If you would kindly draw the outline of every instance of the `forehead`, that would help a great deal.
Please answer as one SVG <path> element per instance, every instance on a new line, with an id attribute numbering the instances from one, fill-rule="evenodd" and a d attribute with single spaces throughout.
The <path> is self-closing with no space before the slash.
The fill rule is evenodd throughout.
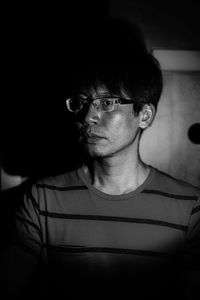
<path id="1" fill-rule="evenodd" d="M 108 94 L 112 94 L 104 84 L 100 84 L 96 86 L 91 86 L 88 88 L 82 90 L 82 92 L 88 96 L 92 96 L 90 97 L 101 95 Z"/>
<path id="2" fill-rule="evenodd" d="M 123 87 L 119 86 L 118 91 L 112 91 L 104 84 L 99 84 L 97 85 L 92 85 L 88 88 L 85 88 L 81 89 L 80 94 L 82 94 L 91 97 L 107 95 L 118 96 L 127 98 L 131 98 L 130 97 L 128 93 Z"/>

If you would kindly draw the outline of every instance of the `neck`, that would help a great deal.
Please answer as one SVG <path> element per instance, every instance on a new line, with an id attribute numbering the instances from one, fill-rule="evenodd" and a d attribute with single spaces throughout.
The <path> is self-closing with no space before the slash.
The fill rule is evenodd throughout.
<path id="1" fill-rule="evenodd" d="M 124 194 L 133 191 L 139 187 L 146 179 L 149 173 L 149 167 L 142 162 L 138 153 L 128 155 L 124 154 L 111 157 L 102 158 L 97 160 L 94 160 L 90 166 L 89 165 L 84 167 L 85 174 L 89 179 L 94 187 L 106 193 L 115 195 Z"/>

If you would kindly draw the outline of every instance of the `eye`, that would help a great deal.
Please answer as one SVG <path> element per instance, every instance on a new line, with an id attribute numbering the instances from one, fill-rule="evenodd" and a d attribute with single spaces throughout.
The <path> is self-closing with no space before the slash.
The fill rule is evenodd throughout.
<path id="1" fill-rule="evenodd" d="M 82 109 L 84 105 L 85 105 L 87 101 L 86 100 L 79 97 L 74 97 L 76 98 L 71 98 L 70 103 L 69 103 L 71 111 L 76 112 L 77 112 Z"/>
<path id="2" fill-rule="evenodd" d="M 104 111 L 111 111 L 113 108 L 113 102 L 114 104 L 113 100 L 114 101 L 113 99 L 105 98 L 101 100 L 101 109 Z"/>
<path id="3" fill-rule="evenodd" d="M 113 104 L 113 99 L 103 99 L 102 101 L 102 105 L 107 106 L 109 106 Z"/>

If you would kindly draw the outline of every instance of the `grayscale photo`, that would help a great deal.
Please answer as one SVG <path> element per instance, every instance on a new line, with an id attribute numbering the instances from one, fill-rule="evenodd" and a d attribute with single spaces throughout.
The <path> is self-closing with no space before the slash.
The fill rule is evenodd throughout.
<path id="1" fill-rule="evenodd" d="M 128 0 L 93 1 L 67 1 L 62 5 L 56 2 L 43 4 L 34 2 L 26 4 L 14 3 L 3 7 L 3 87 L 4 91 L 2 115 L 0 157 L 1 185 L 1 300 L 41 299 L 96 300 L 112 299 L 135 300 L 193 300 L 199 298 L 200 276 L 200 39 L 199 5 L 195 2 Z"/>

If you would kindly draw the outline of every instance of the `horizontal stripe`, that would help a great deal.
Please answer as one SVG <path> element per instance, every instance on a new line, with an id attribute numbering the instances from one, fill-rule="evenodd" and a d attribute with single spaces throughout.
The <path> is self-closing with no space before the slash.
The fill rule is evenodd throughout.
<path id="1" fill-rule="evenodd" d="M 119 222 L 132 223 L 136 223 L 154 225 L 169 227 L 185 231 L 187 230 L 187 226 L 182 225 L 163 221 L 157 220 L 146 219 L 138 218 L 120 217 L 110 216 L 90 215 L 70 214 L 63 214 L 50 212 L 42 211 L 40 209 L 40 214 L 44 216 L 47 216 L 52 218 L 65 219 L 84 220 L 104 221 Z"/>
<path id="2" fill-rule="evenodd" d="M 146 256 L 164 258 L 170 258 L 174 256 L 175 255 L 170 254 L 152 251 L 146 250 L 130 249 L 120 248 L 100 247 L 92 247 L 72 246 L 56 246 L 50 245 L 49 248 L 51 248 L 60 252 L 71 253 L 87 253 L 85 252 L 94 253 L 103 253 L 122 254 L 137 255 L 142 256 Z"/>
<path id="3" fill-rule="evenodd" d="M 144 190 L 143 189 L 142 193 L 153 194 L 161 195 L 162 196 L 176 199 L 185 200 L 193 200 L 197 201 L 198 199 L 198 197 L 197 196 L 181 195 L 174 194 L 168 193 L 162 191 L 156 190 L 146 190 L 148 189 Z"/>
<path id="4" fill-rule="evenodd" d="M 52 190 L 66 191 L 75 190 L 84 190 L 89 189 L 85 186 L 75 186 L 63 187 L 51 185 L 45 184 L 37 184 L 35 185 L 39 188 L 46 188 Z"/>
<path id="5" fill-rule="evenodd" d="M 200 206 L 198 206 L 192 210 L 191 214 L 194 214 L 200 211 Z"/>

